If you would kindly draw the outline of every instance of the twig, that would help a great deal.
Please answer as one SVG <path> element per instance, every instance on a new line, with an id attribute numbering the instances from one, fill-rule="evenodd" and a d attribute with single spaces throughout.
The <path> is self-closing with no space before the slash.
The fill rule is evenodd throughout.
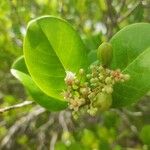
<path id="1" fill-rule="evenodd" d="M 125 125 L 127 125 L 134 134 L 137 135 L 138 133 L 137 134 L 137 129 L 135 125 L 133 124 L 132 123 L 127 115 L 128 114 L 126 114 L 121 110 L 111 109 L 111 111 L 116 112 L 122 119 Z M 119 136 L 118 137 L 119 139 Z"/>
<path id="2" fill-rule="evenodd" d="M 37 131 L 38 135 L 37 134 L 38 139 L 38 143 L 37 150 L 43 150 L 45 146 L 46 140 L 47 140 L 46 135 L 47 131 L 49 131 L 49 127 L 53 125 L 54 121 L 54 117 L 56 117 L 51 115 L 53 114 L 50 114 L 49 120 L 41 126 L 40 127 Z"/>
<path id="3" fill-rule="evenodd" d="M 125 15 L 119 18 L 118 17 L 117 23 L 119 23 L 126 19 L 127 17 L 131 15 L 136 8 L 141 4 L 141 0 L 135 4 L 129 11 L 127 11 Z"/>
<path id="4" fill-rule="evenodd" d="M 106 0 L 108 8 L 108 16 L 111 22 L 111 25 L 116 25 L 116 19 L 117 15 L 116 11 L 112 5 L 112 0 L 110 1 L 111 0 Z"/>
<path id="5" fill-rule="evenodd" d="M 61 111 L 59 115 L 59 122 L 61 125 L 63 129 L 63 131 L 68 131 L 67 123 L 66 122 L 64 116 L 64 111 Z"/>
<path id="6" fill-rule="evenodd" d="M 24 107 L 30 105 L 34 103 L 33 101 L 24 101 L 24 102 L 14 105 L 3 108 L 0 108 L 0 113 L 5 113 L 3 112 L 9 111 L 13 109 Z"/>
<path id="7" fill-rule="evenodd" d="M 4 138 L 2 140 L 0 144 L 0 149 L 5 148 L 3 147 L 10 148 L 12 143 L 13 137 L 19 130 L 23 128 L 23 130 L 29 125 L 31 121 L 35 120 L 38 116 L 46 111 L 44 108 L 38 106 L 34 106 L 36 107 L 33 107 L 31 111 L 25 116 L 24 116 L 20 119 L 17 121 L 16 122 L 16 123 L 12 125 L 8 131 L 8 132 Z"/>
<path id="8" fill-rule="evenodd" d="M 138 117 L 143 115 L 142 112 L 138 111 L 140 112 L 132 112 L 126 109 L 123 109 L 123 110 L 127 115 L 135 117 Z"/>
<path id="9" fill-rule="evenodd" d="M 124 8 L 124 7 L 126 4 L 126 0 L 122 0 L 119 11 L 120 13 Z"/>
<path id="10" fill-rule="evenodd" d="M 57 134 L 56 132 L 53 132 L 52 137 L 50 143 L 50 150 L 55 150 L 55 144 L 57 140 L 58 135 Z"/>
<path id="11" fill-rule="evenodd" d="M 19 25 L 22 25 L 22 23 L 18 10 L 17 6 L 14 4 L 12 0 L 10 0 L 8 1 L 10 6 L 13 11 L 14 9 L 14 15 L 16 15 L 16 16 L 18 20 L 17 20 Z M 14 17 L 13 14 L 10 16 Z"/>
<path id="12" fill-rule="evenodd" d="M 118 16 L 116 10 L 112 4 L 112 0 L 106 0 L 107 6 L 108 6 L 107 17 L 108 17 L 106 23 L 107 28 L 107 32 L 108 40 L 113 34 L 113 28 L 117 28 L 115 27 L 119 28 L 117 22 Z"/>

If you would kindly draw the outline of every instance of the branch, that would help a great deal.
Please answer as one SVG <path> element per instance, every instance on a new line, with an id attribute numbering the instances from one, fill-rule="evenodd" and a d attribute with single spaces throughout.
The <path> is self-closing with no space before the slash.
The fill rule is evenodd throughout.
<path id="1" fill-rule="evenodd" d="M 59 122 L 61 125 L 64 131 L 68 131 L 67 123 L 66 122 L 64 116 L 64 111 L 61 111 L 59 114 Z"/>
<path id="2" fill-rule="evenodd" d="M 117 13 L 113 6 L 112 5 L 112 1 L 108 0 L 106 0 L 108 8 L 108 16 L 111 22 L 111 25 L 114 25 L 112 26 L 116 25 L 116 21 Z"/>
<path id="3" fill-rule="evenodd" d="M 141 1 L 137 2 L 129 11 L 127 11 L 125 15 L 119 18 L 118 17 L 117 23 L 119 23 L 126 19 L 127 17 L 131 15 L 136 8 L 141 4 Z"/>
<path id="4" fill-rule="evenodd" d="M 124 8 L 124 7 L 126 4 L 126 0 L 122 0 L 120 5 L 119 12 L 121 12 Z"/>
<path id="5" fill-rule="evenodd" d="M 123 110 L 128 116 L 137 117 L 142 116 L 143 115 L 141 111 L 137 112 L 133 112 L 126 109 L 123 109 Z"/>
<path id="6" fill-rule="evenodd" d="M 34 103 L 33 101 L 24 101 L 24 102 L 14 105 L 3 108 L 0 108 L 0 113 L 5 113 L 3 112 L 9 111 L 13 109 L 24 107 L 30 105 Z"/>
<path id="7" fill-rule="evenodd" d="M 50 150 L 55 150 L 55 144 L 57 140 L 58 135 L 55 131 L 54 133 L 53 131 L 52 136 L 50 143 Z"/>
<path id="8" fill-rule="evenodd" d="M 54 117 L 52 114 L 50 114 L 49 119 L 47 122 L 40 126 L 38 130 L 37 131 L 38 135 L 37 133 L 38 145 L 37 144 L 38 149 L 36 150 L 42 150 L 46 147 L 45 146 L 47 139 L 47 131 L 48 133 L 50 128 L 53 124 L 54 126 L 54 119 L 55 115 Z"/>
<path id="9" fill-rule="evenodd" d="M 113 28 L 118 28 L 119 29 L 117 22 L 118 18 L 118 14 L 117 14 L 116 10 L 112 4 L 112 0 L 106 0 L 107 6 L 108 6 L 107 17 L 106 25 L 107 29 L 107 34 L 108 40 L 113 34 Z"/>
<path id="10" fill-rule="evenodd" d="M 0 144 L 0 149 L 4 148 L 5 147 L 9 149 L 11 146 L 13 138 L 17 132 L 21 129 L 25 131 L 25 129 L 30 123 L 31 122 L 36 119 L 39 115 L 43 114 L 46 110 L 43 108 L 38 106 L 34 106 L 36 107 L 33 107 L 31 111 L 26 115 L 24 116 L 20 119 L 15 122 L 16 123 L 12 125 L 9 129 L 6 135 L 2 140 Z"/>

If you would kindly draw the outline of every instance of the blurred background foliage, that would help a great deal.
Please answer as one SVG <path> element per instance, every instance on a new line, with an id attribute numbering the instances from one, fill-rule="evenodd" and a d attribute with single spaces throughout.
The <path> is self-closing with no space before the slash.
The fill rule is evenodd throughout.
<path id="1" fill-rule="evenodd" d="M 150 142 L 150 121 L 149 117 L 150 113 L 149 109 L 150 105 L 149 100 L 149 94 L 140 100 L 140 102 L 129 107 L 117 110 L 112 109 L 109 111 L 92 118 L 88 116 L 82 116 L 78 121 L 74 121 L 71 116 L 69 111 L 65 111 L 53 113 L 47 111 L 34 103 L 31 105 L 2 113 L 0 113 L 0 149 L 23 150 L 48 150 L 46 149 L 55 150 L 125 150 L 148 150 Z M 27 23 L 32 19 L 44 15 L 52 15 L 63 18 L 69 21 L 80 34 L 89 50 L 94 50 L 99 46 L 101 42 L 109 39 L 119 30 L 123 27 L 132 23 L 141 22 L 150 22 L 150 0 L 0 0 L 0 108 L 6 107 L 20 103 L 26 100 L 32 100 L 20 83 L 10 74 L 10 68 L 12 63 L 18 56 L 22 55 L 22 46 L 23 40 L 26 30 Z"/>

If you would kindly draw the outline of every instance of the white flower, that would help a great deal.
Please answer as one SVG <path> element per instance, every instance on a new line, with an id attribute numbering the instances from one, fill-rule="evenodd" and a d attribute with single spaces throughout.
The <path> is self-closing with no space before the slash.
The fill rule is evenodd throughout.
<path id="1" fill-rule="evenodd" d="M 66 75 L 65 79 L 64 79 L 67 85 L 71 85 L 76 78 L 75 73 L 74 73 L 70 71 L 66 71 Z"/>

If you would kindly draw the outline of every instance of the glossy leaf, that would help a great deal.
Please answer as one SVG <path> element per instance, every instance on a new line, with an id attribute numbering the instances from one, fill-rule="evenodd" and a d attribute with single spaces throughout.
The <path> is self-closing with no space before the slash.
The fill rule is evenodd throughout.
<path id="1" fill-rule="evenodd" d="M 88 49 L 89 50 L 97 49 L 97 48 L 100 44 L 102 41 L 101 40 L 101 36 L 102 36 L 100 32 L 99 34 L 95 34 L 91 35 L 93 34 L 88 35 L 87 33 L 87 35 L 82 37 L 83 41 Z"/>
<path id="2" fill-rule="evenodd" d="M 137 24 L 134 24 L 126 27 L 117 33 L 110 41 L 113 47 L 113 57 L 112 68 L 115 69 L 119 68 L 125 73 L 126 73 L 130 74 L 131 78 L 129 81 L 121 84 L 116 85 L 113 94 L 113 107 L 117 107 L 129 105 L 136 102 L 149 91 L 150 87 L 150 77 L 149 79 L 150 73 L 150 43 L 150 24 L 146 23 L 141 23 Z"/>
<path id="3" fill-rule="evenodd" d="M 34 20 L 29 23 L 24 43 L 24 52 L 26 64 L 29 71 L 33 80 L 40 88 L 43 91 L 48 95 L 59 99 L 63 99 L 60 94 L 62 90 L 65 86 L 64 83 L 65 71 L 68 70 L 73 72 L 77 72 L 81 68 L 85 68 L 87 62 L 86 49 L 78 34 L 76 32 L 72 27 L 72 26 L 65 21 L 57 18 L 48 16 L 44 16 Z"/>
<path id="4" fill-rule="evenodd" d="M 29 93 L 37 103 L 51 111 L 56 111 L 64 109 L 67 107 L 67 103 L 56 99 L 49 96 L 42 92 L 38 87 L 32 80 L 32 79 L 28 73 L 28 71 L 25 64 L 24 57 L 21 57 L 15 61 L 12 67 L 11 72 L 17 79 L 23 83 L 23 84 L 27 89 Z"/>
<path id="5" fill-rule="evenodd" d="M 142 129 L 139 135 L 140 135 L 140 139 L 141 139 L 143 143 L 149 145 L 150 143 L 150 125 L 145 125 Z"/>
<path id="6" fill-rule="evenodd" d="M 97 57 L 97 49 L 93 50 L 91 50 L 88 55 L 88 60 L 89 64 L 95 63 L 96 59 L 98 62 Z"/>
<path id="7" fill-rule="evenodd" d="M 113 53 L 112 68 L 117 69 L 115 68 L 119 68 L 122 70 L 125 68 L 133 61 L 145 50 L 149 47 L 150 47 L 150 24 L 148 23 L 138 23 L 127 26 L 114 35 L 110 41 L 110 42 L 112 45 L 113 49 Z"/>

